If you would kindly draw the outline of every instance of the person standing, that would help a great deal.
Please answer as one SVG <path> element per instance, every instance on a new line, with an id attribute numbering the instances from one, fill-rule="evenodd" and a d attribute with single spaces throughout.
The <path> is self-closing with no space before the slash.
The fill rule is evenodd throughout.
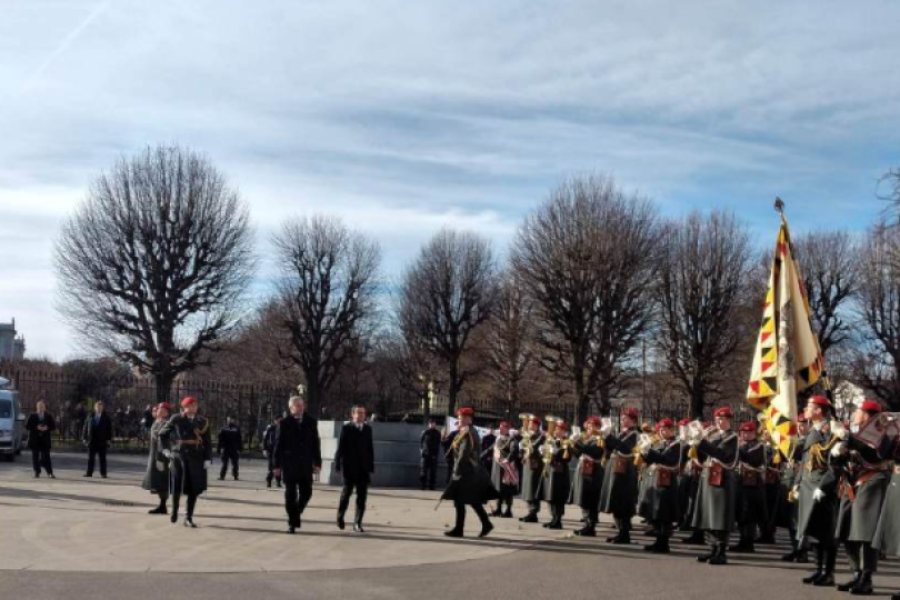
<path id="1" fill-rule="evenodd" d="M 420 473 L 419 478 L 421 490 L 427 489 L 434 490 L 437 473 L 438 458 L 441 450 L 441 434 L 436 425 L 435 421 L 432 419 L 428 421 L 427 427 L 422 433 L 420 439 Z"/>
<path id="2" fill-rule="evenodd" d="M 368 488 L 375 469 L 373 434 L 372 428 L 366 423 L 366 409 L 361 405 L 356 405 L 351 408 L 351 421 L 345 424 L 342 428 L 334 461 L 336 470 L 343 474 L 343 483 L 337 515 L 337 525 L 341 530 L 345 530 L 345 515 L 355 488 L 356 494 L 356 506 L 353 529 L 356 533 L 363 533 L 363 517 L 365 513 Z"/>
<path id="3" fill-rule="evenodd" d="M 199 403 L 194 397 L 186 397 L 181 401 L 182 413 L 171 418 L 160 428 L 159 439 L 165 455 L 170 459 L 170 490 L 172 497 L 172 510 L 170 518 L 172 523 L 177 523 L 180 499 L 183 494 L 187 496 L 187 507 L 184 527 L 196 528 L 193 518 L 197 499 L 207 488 L 208 470 L 212 464 L 212 447 L 209 420 L 199 415 Z"/>
<path id="4" fill-rule="evenodd" d="M 305 414 L 305 403 L 301 396 L 292 396 L 289 401 L 289 414 L 280 423 L 276 437 L 273 474 L 277 477 L 282 477 L 285 488 L 285 508 L 288 518 L 288 533 L 293 535 L 301 526 L 301 516 L 312 496 L 313 475 L 319 473 L 322 465 L 321 448 L 317 422 L 313 417 Z"/>
<path id="5" fill-rule="evenodd" d="M 499 424 L 499 434 L 496 438 L 491 453 L 491 481 L 499 496 L 496 508 L 491 515 L 503 518 L 512 518 L 512 506 L 514 497 L 518 491 L 519 476 L 518 471 L 518 444 L 515 438 L 510 435 L 511 423 L 504 421 Z"/>
<path id="6" fill-rule="evenodd" d="M 540 510 L 540 485 L 543 466 L 539 451 L 545 440 L 540 428 L 541 422 L 539 418 L 535 416 L 526 422 L 527 430 L 521 433 L 522 437 L 519 443 L 520 453 L 522 462 L 521 497 L 528 507 L 528 512 L 525 517 L 520 518 L 520 522 L 533 523 L 538 522 L 538 517 Z"/>
<path id="7" fill-rule="evenodd" d="M 540 448 L 544 466 L 541 483 L 542 489 L 542 499 L 549 505 L 551 520 L 543 526 L 548 529 L 559 530 L 563 528 L 562 521 L 565 511 L 565 506 L 569 498 L 571 485 L 569 465 L 571 457 L 568 440 L 569 426 L 565 421 L 557 421 L 553 434 L 553 438 L 546 441 Z"/>
<path id="8" fill-rule="evenodd" d="M 230 461 L 232 470 L 233 479 L 238 482 L 239 476 L 239 462 L 240 452 L 242 448 L 242 438 L 240 430 L 233 416 L 228 415 L 226 419 L 226 425 L 222 427 L 218 435 L 217 452 L 221 457 L 221 467 L 219 477 L 220 481 L 224 480 Z"/>
<path id="9" fill-rule="evenodd" d="M 94 414 L 85 420 L 82 435 L 83 442 L 87 445 L 89 453 L 88 465 L 84 477 L 92 477 L 97 459 L 99 458 L 99 470 L 102 478 L 107 478 L 107 450 L 113 438 L 113 425 L 112 421 L 105 411 L 104 403 L 98 400 L 94 405 Z"/>
<path id="10" fill-rule="evenodd" d="M 840 502 L 836 530 L 837 537 L 844 545 L 853 573 L 852 580 L 837 586 L 838 591 L 848 591 L 855 595 L 871 595 L 874 591 L 872 578 L 878 567 L 879 551 L 873 547 L 878 521 L 890 482 L 892 468 L 891 459 L 892 441 L 889 436 L 883 436 L 880 445 L 874 448 L 864 443 L 847 431 L 841 435 L 843 441 L 833 449 L 833 455 L 846 464 L 839 489 Z M 882 410 L 878 401 L 864 400 L 853 414 L 851 424 L 851 432 L 856 433 L 873 418 L 878 418 Z"/>
<path id="11" fill-rule="evenodd" d="M 891 450 L 891 454 L 894 464 L 887 489 L 878 520 L 872 544 L 873 548 L 881 553 L 895 557 L 900 556 L 900 438 L 893 436 Z M 891 595 L 891 600 L 900 600 L 900 591 Z"/>
<path id="12" fill-rule="evenodd" d="M 141 488 L 156 494 L 159 499 L 159 505 L 155 508 L 150 510 L 148 514 L 168 514 L 167 503 L 169 492 L 169 481 L 170 477 L 169 460 L 163 453 L 159 437 L 160 432 L 168 420 L 172 410 L 172 404 L 162 402 L 154 408 L 155 420 L 151 425 L 149 431 L 149 444 L 150 448 L 147 466 Z"/>
<path id="13" fill-rule="evenodd" d="M 791 546 L 791 551 L 781 556 L 781 560 L 785 562 L 794 562 L 805 564 L 809 562 L 808 555 L 808 541 L 799 539 L 797 532 L 798 522 L 798 503 L 797 492 L 795 487 L 799 482 L 803 466 L 801 460 L 804 450 L 804 444 L 810 428 L 809 419 L 802 413 L 798 415 L 797 428 L 797 437 L 784 465 L 781 477 L 782 492 L 781 505 L 781 524 L 788 529 Z"/>
<path id="14" fill-rule="evenodd" d="M 755 539 L 757 531 L 764 531 L 768 522 L 768 518 L 765 476 L 767 467 L 767 458 L 765 446 L 758 439 L 756 421 L 748 421 L 741 424 L 738 429 L 739 441 L 739 462 L 738 469 L 739 483 L 736 498 L 736 517 L 740 536 L 738 544 L 731 546 L 728 551 L 739 553 L 755 553 Z"/>
<path id="15" fill-rule="evenodd" d="M 604 453 L 603 441 L 600 432 L 602 425 L 600 417 L 592 416 L 586 420 L 584 424 L 585 432 L 581 439 L 575 441 L 573 448 L 573 454 L 579 457 L 575 473 L 572 489 L 572 503 L 581 508 L 584 525 L 581 529 L 574 531 L 575 535 L 589 537 L 596 537 L 596 528 L 599 518 L 599 512 L 598 508 L 603 479 L 603 470 L 602 461 Z"/>
<path id="16" fill-rule="evenodd" d="M 450 530 L 444 532 L 447 537 L 463 537 L 466 512 L 466 505 L 470 506 L 479 518 L 482 526 L 479 538 L 486 536 L 494 529 L 483 505 L 492 499 L 496 499 L 499 495 L 493 487 L 487 473 L 480 464 L 480 439 L 472 424 L 474 413 L 473 408 L 461 408 L 458 412 L 459 428 L 450 448 L 453 466 L 451 482 L 442 495 L 442 500 L 453 500 L 456 515 L 455 526 Z"/>
<path id="17" fill-rule="evenodd" d="M 805 410 L 811 424 L 803 448 L 802 463 L 795 491 L 799 501 L 797 531 L 801 546 L 809 536 L 816 539 L 816 571 L 803 579 L 803 583 L 821 587 L 833 587 L 837 551 L 835 537 L 836 522 L 838 477 L 832 461 L 831 451 L 840 440 L 843 427 L 837 420 L 833 431 L 830 419 L 833 414 L 833 406 L 826 397 L 817 395 L 809 397 Z"/>
<path id="18" fill-rule="evenodd" d="M 660 439 L 658 446 L 654 447 L 652 441 L 646 438 L 641 441 L 638 447 L 641 455 L 648 466 L 645 476 L 649 482 L 645 499 L 648 520 L 656 532 L 656 540 L 653 544 L 643 547 L 645 551 L 660 554 L 668 554 L 670 550 L 669 540 L 679 516 L 679 505 L 678 475 L 685 455 L 682 442 L 675 438 L 675 425 L 672 419 L 664 418 L 657 423 L 657 429 Z"/>
<path id="19" fill-rule="evenodd" d="M 730 533 L 735 521 L 735 503 L 738 481 L 735 471 L 739 459 L 737 435 L 731 430 L 732 413 L 729 408 L 724 407 L 714 410 L 716 430 L 708 435 L 706 439 L 694 437 L 690 444 L 696 449 L 697 456 L 703 460 L 703 469 L 693 517 L 693 526 L 707 533 L 711 538 L 711 546 L 709 552 L 698 557 L 697 561 L 715 565 L 727 565 L 727 552 Z"/>
<path id="20" fill-rule="evenodd" d="M 481 440 L 481 444 L 480 461 L 483 467 L 490 473 L 492 469 L 494 444 L 496 440 L 496 435 L 493 426 Z"/>
<path id="21" fill-rule="evenodd" d="M 637 444 L 639 435 L 638 422 L 639 415 L 637 409 L 627 408 L 622 411 L 620 418 L 621 431 L 615 435 L 606 430 L 602 432 L 605 437 L 604 444 L 608 461 L 604 476 L 600 499 L 600 511 L 613 515 L 618 531 L 617 535 L 608 538 L 607 542 L 615 544 L 630 544 L 631 519 L 635 515 L 638 488 L 637 473 L 633 452 Z"/>
<path id="22" fill-rule="evenodd" d="M 36 412 L 31 414 L 26 422 L 25 429 L 29 432 L 28 447 L 31 451 L 35 478 L 40 477 L 42 467 L 48 476 L 55 479 L 50 453 L 52 442 L 52 432 L 56 430 L 56 424 L 52 415 L 47 411 L 45 401 L 41 400 L 36 403 Z"/>
<path id="23" fill-rule="evenodd" d="M 267 460 L 267 473 L 266 480 L 268 488 L 271 488 L 273 479 L 275 479 L 278 488 L 282 488 L 282 480 L 281 476 L 275 477 L 273 472 L 274 468 L 274 455 L 275 443 L 279 424 L 283 421 L 281 414 L 274 417 L 273 423 L 267 426 L 262 437 L 263 454 Z"/>

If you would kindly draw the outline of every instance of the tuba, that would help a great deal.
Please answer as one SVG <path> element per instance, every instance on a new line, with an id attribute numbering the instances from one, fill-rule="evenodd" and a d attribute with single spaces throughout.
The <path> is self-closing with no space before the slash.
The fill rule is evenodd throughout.
<path id="1" fill-rule="evenodd" d="M 544 418 L 547 424 L 544 444 L 541 448 L 541 453 L 545 468 L 545 473 L 549 470 L 553 455 L 553 451 L 556 445 L 554 434 L 557 424 L 561 419 L 552 415 L 549 415 Z"/>
<path id="2" fill-rule="evenodd" d="M 522 422 L 522 429 L 521 427 L 522 439 L 520 445 L 523 455 L 523 462 L 527 462 L 529 459 L 533 451 L 533 442 L 529 430 L 531 421 L 536 417 L 531 413 L 521 413 L 519 416 Z"/>

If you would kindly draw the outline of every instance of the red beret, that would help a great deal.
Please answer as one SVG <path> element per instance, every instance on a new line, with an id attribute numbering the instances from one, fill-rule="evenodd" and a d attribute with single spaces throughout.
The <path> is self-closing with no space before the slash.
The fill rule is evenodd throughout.
<path id="1" fill-rule="evenodd" d="M 713 412 L 714 417 L 719 417 L 732 419 L 733 415 L 731 409 L 728 407 L 722 407 L 717 409 Z"/>
<path id="2" fill-rule="evenodd" d="M 744 432 L 756 432 L 756 421 L 748 421 L 743 423 L 739 427 L 739 431 Z"/>
<path id="3" fill-rule="evenodd" d="M 457 410 L 457 417 L 468 416 L 473 416 L 474 414 L 474 409 L 470 407 L 464 407 Z"/>
<path id="4" fill-rule="evenodd" d="M 559 421 L 556 423 L 556 427 L 563 430 L 568 431 L 570 427 L 569 424 L 564 421 Z"/>
<path id="5" fill-rule="evenodd" d="M 700 422 L 703 429 L 708 429 L 711 425 L 711 423 L 707 421 Z"/>
<path id="6" fill-rule="evenodd" d="M 681 419 L 678 423 L 678 427 L 683 427 L 689 425 L 691 421 L 690 419 L 686 418 L 685 419 Z"/>
<path id="7" fill-rule="evenodd" d="M 188 407 L 188 406 L 193 404 L 197 404 L 197 400 L 193 397 L 189 396 L 182 399 L 181 403 L 181 407 L 184 408 Z"/>
<path id="8" fill-rule="evenodd" d="M 863 411 L 873 413 L 878 413 L 882 412 L 882 408 L 880 404 L 876 401 L 872 400 L 864 400 L 861 404 L 859 408 Z"/>
<path id="9" fill-rule="evenodd" d="M 674 427 L 674 421 L 669 418 L 665 418 L 657 422 L 656 426 L 657 430 L 664 428 L 670 428 Z"/>
<path id="10" fill-rule="evenodd" d="M 832 408 L 832 403 L 825 396 L 817 395 L 809 397 L 808 402 L 820 407 Z"/>
<path id="11" fill-rule="evenodd" d="M 602 424 L 600 417 L 595 416 L 591 416 L 585 421 L 585 425 L 590 424 L 591 424 L 595 426 L 601 426 Z"/>
<path id="12" fill-rule="evenodd" d="M 173 407 L 170 403 L 166 402 L 162 402 L 157 405 L 157 410 L 162 409 L 164 409 L 169 412 L 172 412 L 173 408 Z"/>
<path id="13" fill-rule="evenodd" d="M 627 408 L 621 411 L 622 416 L 628 417 L 636 421 L 639 417 L 639 413 L 637 409 L 633 408 Z"/>
<path id="14" fill-rule="evenodd" d="M 536 416 L 535 416 L 531 419 L 531 423 L 540 426 L 541 424 L 542 423 L 540 418 Z"/>
<path id="15" fill-rule="evenodd" d="M 506 427 L 507 428 L 511 428 L 511 424 L 507 421 L 501 421 L 498 426 L 498 428 L 502 428 Z"/>

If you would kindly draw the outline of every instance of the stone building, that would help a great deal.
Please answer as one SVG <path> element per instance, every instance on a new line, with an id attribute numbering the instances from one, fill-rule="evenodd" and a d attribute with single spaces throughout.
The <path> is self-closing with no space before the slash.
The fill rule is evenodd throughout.
<path id="1" fill-rule="evenodd" d="M 11 323 L 0 323 L 0 360 L 20 360 L 24 358 L 25 350 L 25 342 L 24 338 L 17 335 L 15 323 L 15 319 L 12 319 Z"/>

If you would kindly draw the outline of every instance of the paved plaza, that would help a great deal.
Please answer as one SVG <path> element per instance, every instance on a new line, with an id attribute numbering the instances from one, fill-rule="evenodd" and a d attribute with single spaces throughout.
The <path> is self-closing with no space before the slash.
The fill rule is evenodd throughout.
<path id="1" fill-rule="evenodd" d="M 675 553 L 665 557 L 646 555 L 639 547 L 648 540 L 640 535 L 630 547 L 615 547 L 602 542 L 611 529 L 605 523 L 597 539 L 581 540 L 566 532 L 550 532 L 538 526 L 524 526 L 514 519 L 495 519 L 496 531 L 487 539 L 449 540 L 441 532 L 451 526 L 453 508 L 445 503 L 435 512 L 438 493 L 413 490 L 373 490 L 364 535 L 338 530 L 333 523 L 338 489 L 318 486 L 298 535 L 286 535 L 281 490 L 265 488 L 262 461 L 244 461 L 241 481 L 215 482 L 198 506 L 196 531 L 170 524 L 167 517 L 146 514 L 155 498 L 139 488 L 144 459 L 136 456 L 110 456 L 110 479 L 82 479 L 84 456 L 60 453 L 55 456 L 58 479 L 33 479 L 28 459 L 0 466 L 0 598 L 57 599 L 230 598 L 459 598 L 466 595 L 586 598 L 661 597 L 673 598 L 722 597 L 724 587 L 733 598 L 758 598 L 767 594 L 801 598 L 843 598 L 837 591 L 804 587 L 799 581 L 809 566 L 784 564 L 777 560 L 787 543 L 762 548 L 754 555 L 733 557 L 728 567 L 712 567 L 694 562 L 698 548 L 675 543 Z M 900 587 L 900 569 L 888 561 L 876 581 L 882 594 Z M 570 509 L 566 529 L 574 529 L 577 512 Z M 477 520 L 472 517 L 468 532 L 477 533 Z"/>

